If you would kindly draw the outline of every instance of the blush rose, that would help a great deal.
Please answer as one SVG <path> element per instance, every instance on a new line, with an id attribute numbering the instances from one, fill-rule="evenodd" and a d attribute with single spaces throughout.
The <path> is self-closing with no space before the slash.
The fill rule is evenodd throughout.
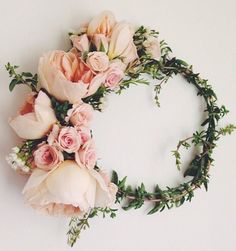
<path id="1" fill-rule="evenodd" d="M 44 145 L 39 146 L 37 150 L 33 152 L 34 161 L 34 165 L 35 163 L 36 167 L 41 169 L 45 171 L 48 171 L 52 169 L 58 165 L 64 160 L 62 152 L 58 150 L 55 146 L 51 146 L 47 144 L 42 144 Z"/>

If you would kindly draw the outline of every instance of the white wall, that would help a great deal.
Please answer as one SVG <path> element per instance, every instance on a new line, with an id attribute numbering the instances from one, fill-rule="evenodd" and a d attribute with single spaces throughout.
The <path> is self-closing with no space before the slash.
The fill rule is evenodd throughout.
<path id="1" fill-rule="evenodd" d="M 218 94 L 220 104 L 224 104 L 232 111 L 221 124 L 236 123 L 236 108 L 235 104 L 236 80 L 235 68 L 236 48 L 236 18 L 235 14 L 236 4 L 235 0 L 214 0 L 196 1 L 192 0 L 166 1 L 150 0 L 141 1 L 129 0 L 110 1 L 74 0 L 52 1 L 40 0 L 29 1 L 23 0 L 0 0 L 0 102 L 1 106 L 0 135 L 0 201 L 0 251 L 58 251 L 71 250 L 66 243 L 67 219 L 42 216 L 24 204 L 21 192 L 26 180 L 12 171 L 7 165 L 4 157 L 17 140 L 7 124 L 7 118 L 15 113 L 27 90 L 16 89 L 11 95 L 8 90 L 8 76 L 3 66 L 8 61 L 21 66 L 24 71 L 36 72 L 38 59 L 43 52 L 54 49 L 66 49 L 68 45 L 67 31 L 105 9 L 114 11 L 118 19 L 125 19 L 138 24 L 143 24 L 159 30 L 161 38 L 166 39 L 176 55 L 194 65 L 204 78 L 208 78 Z M 203 189 L 197 192 L 193 201 L 180 208 L 162 212 L 152 216 L 145 216 L 145 210 L 125 212 L 119 210 L 118 217 L 114 220 L 97 218 L 91 222 L 91 229 L 83 233 L 81 239 L 73 250 L 88 251 L 92 250 L 103 251 L 150 251 L 154 250 L 167 251 L 232 251 L 236 250 L 235 237 L 236 218 L 235 181 L 236 170 L 235 165 L 235 151 L 236 133 L 231 137 L 226 137 L 220 141 L 214 155 L 216 161 L 211 173 L 209 188 L 207 194 Z M 122 175 L 128 175 L 131 183 L 135 184 L 139 181 L 143 181 L 151 187 L 156 182 L 162 185 L 174 185 L 182 181 L 181 173 L 176 170 L 170 151 L 174 148 L 178 140 L 185 137 L 198 128 L 201 117 L 202 105 L 191 86 L 187 85 L 179 78 L 174 78 L 165 86 L 161 95 L 161 109 L 157 109 L 152 101 L 152 90 L 147 87 L 133 87 L 121 96 L 110 96 L 107 110 L 102 114 L 96 114 L 93 126 L 101 163 L 107 169 L 115 169 Z"/>

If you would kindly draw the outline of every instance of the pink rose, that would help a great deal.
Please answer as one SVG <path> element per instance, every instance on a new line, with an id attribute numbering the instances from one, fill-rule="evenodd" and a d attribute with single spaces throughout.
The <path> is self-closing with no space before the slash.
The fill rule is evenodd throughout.
<path id="1" fill-rule="evenodd" d="M 59 146 L 61 150 L 65 151 L 68 153 L 72 153 L 78 151 L 81 145 L 81 140 L 80 135 L 79 135 L 74 127 L 65 127 L 60 130 L 57 141 Z"/>
<path id="2" fill-rule="evenodd" d="M 76 153 L 75 156 L 76 162 L 80 165 L 87 167 L 89 169 L 93 169 L 97 160 L 97 157 L 95 147 L 93 140 L 89 140 L 91 141 L 87 141 Z"/>
<path id="3" fill-rule="evenodd" d="M 56 147 L 55 146 L 51 146 L 47 144 L 42 144 L 44 145 L 39 146 L 37 150 L 33 153 L 34 160 L 34 164 L 39 168 L 45 171 L 48 171 L 52 169 L 58 165 L 64 160 L 62 152 L 58 151 Z"/>
<path id="4" fill-rule="evenodd" d="M 114 89 L 115 89 L 124 77 L 125 76 L 124 71 L 120 69 L 121 68 L 114 66 L 113 68 L 112 66 L 110 67 L 109 68 L 106 73 L 106 77 L 104 85 L 106 87 L 113 90 Z"/>
<path id="5" fill-rule="evenodd" d="M 82 144 L 84 144 L 91 139 L 92 135 L 91 136 L 91 132 L 89 128 L 84 126 L 75 126 L 75 127 L 81 138 Z"/>
<path id="6" fill-rule="evenodd" d="M 89 51 L 89 42 L 88 38 L 86 34 L 84 34 L 79 36 L 75 35 L 70 36 L 70 38 L 74 47 L 78 49 L 78 50 L 82 52 Z"/>
<path id="7" fill-rule="evenodd" d="M 108 41 L 107 37 L 103 34 L 96 34 L 93 36 L 93 40 L 92 40 L 94 45 L 96 46 L 97 51 L 101 51 L 106 52 L 108 51 Z"/>
<path id="8" fill-rule="evenodd" d="M 46 54 L 42 57 L 40 59 L 38 71 L 40 84 L 44 88 L 52 95 L 56 98 L 61 101 L 69 101 L 71 104 L 80 102 L 82 98 L 89 96 L 95 93 L 104 81 L 104 74 L 96 74 L 91 70 L 89 66 L 84 63 L 79 57 L 77 50 L 75 48 L 68 52 L 60 51 L 53 51 Z"/>
<path id="9" fill-rule="evenodd" d="M 75 126 L 80 126 L 85 125 L 83 126 L 88 126 L 90 122 L 92 119 L 93 112 L 93 108 L 91 105 L 84 103 L 80 104 L 77 104 L 73 105 L 73 106 L 69 111 L 68 109 L 67 115 L 68 115 L 67 119 L 69 119 L 71 123 Z"/>
<path id="10" fill-rule="evenodd" d="M 86 63 L 87 61 L 88 66 L 93 70 L 97 72 L 102 72 L 106 70 L 107 70 L 109 63 L 109 59 L 105 52 L 91 52 L 89 54 L 88 52 L 88 57 Z"/>

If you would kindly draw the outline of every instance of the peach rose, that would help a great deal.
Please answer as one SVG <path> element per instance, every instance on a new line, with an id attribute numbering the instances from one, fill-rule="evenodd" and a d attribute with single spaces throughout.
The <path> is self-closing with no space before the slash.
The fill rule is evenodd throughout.
<path id="1" fill-rule="evenodd" d="M 107 188 L 108 188 L 109 192 L 109 197 L 106 197 L 102 196 L 102 189 L 99 187 L 98 186 L 97 193 L 97 197 L 100 201 L 101 204 L 101 201 L 103 205 L 110 205 L 111 201 L 114 202 L 116 197 L 116 194 L 118 190 L 118 188 L 115 184 L 111 182 L 109 177 L 108 176 L 106 171 L 102 170 L 99 170 L 101 171 L 95 173 L 93 169 L 94 175 L 95 176 L 97 176 L 97 180 L 101 180 L 100 183 L 105 185 L 104 189 Z"/>
<path id="2" fill-rule="evenodd" d="M 93 108 L 91 105 L 84 103 L 80 103 L 82 104 L 74 104 L 72 108 L 68 110 L 67 115 L 68 115 L 66 119 L 66 120 L 70 120 L 71 123 L 75 126 L 83 126 L 81 125 L 88 126 L 92 119 L 93 113 Z"/>
<path id="3" fill-rule="evenodd" d="M 149 37 L 143 44 L 148 54 L 150 54 L 151 57 L 156 60 L 160 60 L 161 56 L 161 50 L 160 45 L 157 39 L 153 37 Z"/>
<path id="4" fill-rule="evenodd" d="M 76 162 L 81 166 L 87 167 L 89 169 L 93 169 L 95 165 L 97 160 L 97 156 L 94 142 L 93 140 L 89 140 L 76 152 L 75 157 Z"/>
<path id="5" fill-rule="evenodd" d="M 103 34 L 108 37 L 110 36 L 112 30 L 116 23 L 115 18 L 112 12 L 108 11 L 104 11 L 99 15 L 93 18 L 88 25 L 87 31 L 87 35 L 92 36 L 96 34 Z"/>
<path id="6" fill-rule="evenodd" d="M 41 169 L 45 171 L 48 171 L 59 165 L 64 159 L 62 152 L 59 151 L 55 146 L 51 146 L 47 144 L 42 144 L 42 145 L 38 147 L 38 148 L 33 154 L 34 159 L 34 163 L 36 166 L 36 167 Z"/>
<path id="7" fill-rule="evenodd" d="M 89 42 L 88 38 L 86 34 L 84 34 L 79 36 L 75 35 L 70 36 L 71 42 L 72 40 L 73 47 L 77 48 L 78 50 L 82 52 L 89 51 Z"/>
<path id="8" fill-rule="evenodd" d="M 9 123 L 18 136 L 24 139 L 37 139 L 41 138 L 46 135 L 52 126 L 57 120 L 53 108 L 52 110 L 51 102 L 48 96 L 41 90 L 36 97 L 36 93 L 31 93 L 26 100 L 24 105 L 20 110 L 18 115 L 14 118 L 10 119 Z"/>
<path id="9" fill-rule="evenodd" d="M 88 66 L 94 71 L 98 72 L 102 72 L 106 70 L 107 70 L 109 63 L 109 59 L 105 52 L 91 52 L 89 54 L 88 52 L 88 57 L 86 63 L 87 61 Z"/>
<path id="10" fill-rule="evenodd" d="M 117 23 L 112 32 L 111 37 L 108 53 L 109 59 L 113 59 L 118 57 L 122 59 L 125 64 L 131 63 L 132 62 L 137 59 L 138 59 L 137 51 L 133 41 L 134 29 L 132 25 L 124 21 Z"/>
<path id="11" fill-rule="evenodd" d="M 60 131 L 57 140 L 57 142 L 60 149 L 68 153 L 72 153 L 78 151 L 81 145 L 81 140 L 80 135 L 79 135 L 74 127 L 63 127 Z"/>
<path id="12" fill-rule="evenodd" d="M 40 84 L 44 88 L 52 95 L 56 98 L 61 101 L 69 101 L 71 104 L 80 102 L 82 98 L 89 96 L 95 93 L 100 86 L 104 82 L 104 78 L 103 74 L 95 74 L 78 56 L 78 54 L 74 48 L 70 52 L 58 51 L 53 51 L 46 54 L 40 58 L 38 70 Z"/>
<path id="13" fill-rule="evenodd" d="M 102 51 L 107 53 L 108 51 L 108 41 L 107 37 L 103 34 L 96 34 L 93 36 L 93 40 L 92 40 L 94 45 L 96 46 L 97 51 Z"/>
<path id="14" fill-rule="evenodd" d="M 89 170 L 80 166 L 75 161 L 67 160 L 63 162 L 56 168 L 48 172 L 39 169 L 35 169 L 29 179 L 23 190 L 23 193 L 27 201 L 32 207 L 52 215 L 82 216 L 92 208 L 97 207 L 103 207 L 110 206 L 115 200 L 115 189 L 108 185 L 97 171 L 93 170 Z"/>

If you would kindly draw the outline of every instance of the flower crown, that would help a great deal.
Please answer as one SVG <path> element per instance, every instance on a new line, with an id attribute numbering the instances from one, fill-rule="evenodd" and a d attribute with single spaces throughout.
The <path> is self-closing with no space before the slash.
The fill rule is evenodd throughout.
<path id="1" fill-rule="evenodd" d="M 158 32 L 146 28 L 142 26 L 137 29 L 127 21 L 117 22 L 113 14 L 109 11 L 105 11 L 92 19 L 89 23 L 79 28 L 77 32 L 69 34 L 72 47 L 67 51 L 57 50 L 46 53 L 39 59 L 38 74 L 34 75 L 28 72 L 16 73 L 17 66 L 13 66 L 9 63 L 5 66 L 12 80 L 9 86 L 11 92 L 16 85 L 25 84 L 32 90 L 27 96 L 17 116 L 10 120 L 10 125 L 17 135 L 23 140 L 22 144 L 13 148 L 7 159 L 8 163 L 19 173 L 28 176 L 28 180 L 23 190 L 23 194 L 27 203 L 36 209 L 52 215 L 66 215 L 72 217 L 68 234 L 68 242 L 72 247 L 79 236 L 81 231 L 88 226 L 88 220 L 100 213 L 115 217 L 117 209 L 112 208 L 114 203 L 125 200 L 124 209 L 139 208 L 147 201 L 151 201 L 153 206 L 149 214 L 169 208 L 182 205 L 186 201 L 190 201 L 195 189 L 203 185 L 207 188 L 209 177 L 209 169 L 213 162 L 212 151 L 216 146 L 215 142 L 219 139 L 221 135 L 229 134 L 235 129 L 235 125 L 229 125 L 224 128 L 217 129 L 218 122 L 228 111 L 224 106 L 218 107 L 216 103 L 217 98 L 211 86 L 197 74 L 192 71 L 192 67 L 182 60 L 171 56 L 171 50 L 165 42 L 158 40 Z M 111 181 L 106 171 L 98 167 L 95 145 L 90 128 L 90 124 L 94 110 L 102 111 L 105 96 L 112 92 L 119 94 L 133 84 L 149 84 L 148 80 L 142 77 L 147 73 L 152 79 L 161 80 L 154 87 L 156 103 L 159 107 L 159 100 L 158 95 L 163 84 L 171 77 L 180 73 L 190 83 L 196 87 L 198 94 L 203 97 L 206 103 L 206 110 L 207 118 L 202 124 L 203 130 L 195 133 L 191 136 L 179 142 L 177 149 L 173 151 L 177 167 L 181 167 L 180 147 L 189 148 L 191 144 L 202 150 L 195 156 L 185 172 L 185 176 L 193 176 L 192 180 L 173 188 L 161 189 L 157 184 L 153 192 L 148 192 L 143 184 L 134 188 L 126 184 L 126 177 L 119 181 L 118 175 L 114 170 Z"/>

